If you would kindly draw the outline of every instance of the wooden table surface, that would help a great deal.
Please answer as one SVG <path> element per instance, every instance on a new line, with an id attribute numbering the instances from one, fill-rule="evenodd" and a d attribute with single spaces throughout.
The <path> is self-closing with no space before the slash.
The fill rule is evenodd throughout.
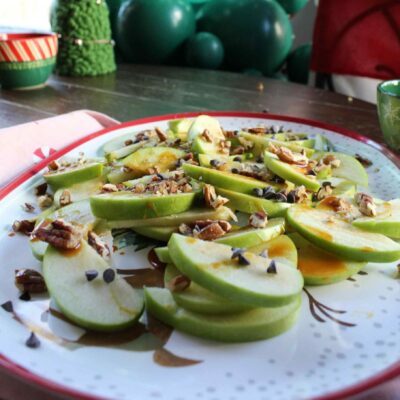
<path id="1" fill-rule="evenodd" d="M 199 70 L 170 67 L 135 65 L 119 65 L 117 73 L 94 78 L 68 78 L 52 76 L 45 88 L 33 91 L 12 91 L 0 90 L 0 128 L 45 118 L 79 109 L 90 109 L 104 113 L 121 121 L 126 121 L 142 117 L 188 111 L 215 110 L 265 111 L 275 114 L 280 114 L 313 119 L 351 129 L 370 137 L 381 143 L 382 139 L 375 106 L 362 101 L 310 87 L 257 77 L 225 72 Z M 63 398 L 29 384 L 24 384 L 4 371 L 0 371 L 0 398 L 10 400 L 46 400 Z M 397 380 L 358 396 L 359 400 L 400 400 L 400 384 Z"/>

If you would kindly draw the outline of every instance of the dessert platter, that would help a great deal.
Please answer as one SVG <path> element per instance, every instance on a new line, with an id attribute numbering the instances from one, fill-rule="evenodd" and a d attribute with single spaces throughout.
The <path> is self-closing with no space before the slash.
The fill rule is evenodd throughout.
<path id="1" fill-rule="evenodd" d="M 66 395 L 83 398 L 150 399 L 332 399 L 358 393 L 400 374 L 400 160 L 392 153 L 361 135 L 316 122 L 266 114 L 230 112 L 210 112 L 158 117 L 135 121 L 92 134 L 43 160 L 0 191 L 2 233 L 0 237 L 0 365 L 19 376 Z"/>

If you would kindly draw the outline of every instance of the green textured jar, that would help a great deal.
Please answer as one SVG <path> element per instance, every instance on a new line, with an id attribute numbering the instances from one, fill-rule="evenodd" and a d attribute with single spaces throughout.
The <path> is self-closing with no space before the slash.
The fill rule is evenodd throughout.
<path id="1" fill-rule="evenodd" d="M 377 92 L 377 101 L 380 124 L 386 144 L 391 148 L 397 152 L 400 152 L 400 80 L 391 80 L 389 81 L 385 81 L 378 85 Z"/>
<path id="2" fill-rule="evenodd" d="M 38 88 L 43 86 L 54 69 L 56 58 L 52 57 L 47 59 L 34 61 L 22 62 L 4 62 L 0 63 L 0 84 L 3 89 L 12 89 L 25 90 Z"/>

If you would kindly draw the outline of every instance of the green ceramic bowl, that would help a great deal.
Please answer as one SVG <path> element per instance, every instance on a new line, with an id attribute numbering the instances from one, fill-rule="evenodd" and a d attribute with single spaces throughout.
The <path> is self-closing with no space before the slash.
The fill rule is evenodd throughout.
<path id="1" fill-rule="evenodd" d="M 379 118 L 381 127 L 385 141 L 389 147 L 398 152 L 400 152 L 400 80 L 392 80 L 386 81 L 378 85 L 377 94 L 377 101 Z"/>
<path id="2" fill-rule="evenodd" d="M 16 34 L 0 34 L 0 86 L 4 89 L 17 89 L 21 90 L 38 88 L 44 85 L 55 66 L 57 50 L 57 36 L 54 34 Z"/>

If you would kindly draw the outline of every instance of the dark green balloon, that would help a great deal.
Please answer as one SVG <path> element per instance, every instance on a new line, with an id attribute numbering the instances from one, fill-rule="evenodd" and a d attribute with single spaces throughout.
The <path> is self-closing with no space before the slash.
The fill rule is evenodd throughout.
<path id="1" fill-rule="evenodd" d="M 288 76 L 283 73 L 279 71 L 269 76 L 269 78 L 278 80 L 286 82 L 288 81 Z"/>
<path id="2" fill-rule="evenodd" d="M 298 12 L 299 11 L 307 4 L 308 0 L 276 0 L 285 10 L 288 14 L 293 14 Z"/>
<path id="3" fill-rule="evenodd" d="M 223 61 L 224 55 L 224 51 L 222 43 L 218 37 L 208 32 L 199 32 L 189 39 L 186 45 L 186 60 L 189 66 L 208 69 L 218 69 Z"/>
<path id="4" fill-rule="evenodd" d="M 106 2 L 108 6 L 110 14 L 110 21 L 112 30 L 112 34 L 114 39 L 116 38 L 116 32 L 117 18 L 119 10 L 123 3 L 124 3 L 129 0 L 106 0 Z"/>
<path id="5" fill-rule="evenodd" d="M 198 16 L 198 26 L 199 30 L 213 33 L 220 38 L 224 46 L 225 52 L 224 64 L 230 69 L 241 70 L 250 68 L 257 69 L 268 75 L 276 71 L 283 63 L 290 51 L 292 44 L 292 29 L 288 14 L 273 0 L 212 0 L 201 9 Z"/>
<path id="6" fill-rule="evenodd" d="M 287 60 L 287 70 L 290 81 L 306 84 L 308 83 L 310 72 L 310 65 L 312 49 L 312 44 L 305 44 L 295 49 L 289 56 Z"/>
<path id="7" fill-rule="evenodd" d="M 190 4 L 185 0 L 132 0 L 123 4 L 118 14 L 117 29 L 117 43 L 123 54 L 127 60 L 132 62 L 163 63 L 168 62 L 172 59 L 180 49 L 187 38 L 194 34 L 195 30 L 195 17 L 194 12 Z"/>

